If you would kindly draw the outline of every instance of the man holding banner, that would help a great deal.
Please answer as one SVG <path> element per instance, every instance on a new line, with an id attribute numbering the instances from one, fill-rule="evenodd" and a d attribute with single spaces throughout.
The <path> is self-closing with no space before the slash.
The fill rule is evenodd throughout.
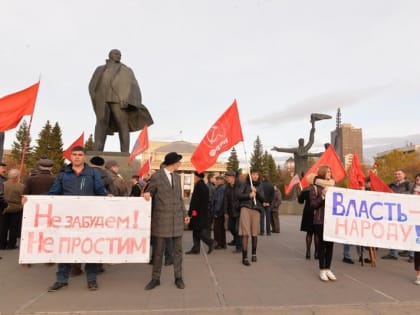
<path id="1" fill-rule="evenodd" d="M 63 171 L 58 174 L 51 188 L 47 194 L 52 195 L 95 196 L 95 195 L 106 196 L 107 192 L 105 188 L 100 175 L 98 171 L 85 163 L 85 147 L 77 146 L 72 148 L 71 153 L 71 164 L 67 165 Z M 56 281 L 52 286 L 48 288 L 48 292 L 53 292 L 67 286 L 72 264 L 68 263 L 59 263 L 58 268 Z M 97 264 L 89 263 L 85 263 L 85 270 L 89 290 L 98 290 L 98 285 L 96 280 L 97 276 Z"/>

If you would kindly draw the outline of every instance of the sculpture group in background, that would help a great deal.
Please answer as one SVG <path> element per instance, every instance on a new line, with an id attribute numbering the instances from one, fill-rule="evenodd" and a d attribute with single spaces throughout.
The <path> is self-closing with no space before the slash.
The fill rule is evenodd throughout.
<path id="1" fill-rule="evenodd" d="M 314 142 L 315 126 L 315 122 L 320 120 L 333 118 L 329 115 L 316 113 L 312 113 L 310 121 L 312 126 L 310 130 L 309 140 L 305 146 L 304 141 L 301 137 L 298 141 L 298 147 L 292 148 L 286 148 L 274 147 L 271 149 L 278 152 L 293 153 L 295 169 L 295 174 L 298 174 L 301 179 L 308 169 L 308 157 L 317 157 L 321 156 L 324 152 L 318 153 L 309 153 L 309 151 L 312 146 Z"/>
<path id="2" fill-rule="evenodd" d="M 130 132 L 141 130 L 145 125 L 150 126 L 153 124 L 153 120 L 148 110 L 142 103 L 142 98 L 140 88 L 132 70 L 121 62 L 121 51 L 114 49 L 109 52 L 109 58 L 104 65 L 97 67 L 89 83 L 89 91 L 96 117 L 96 121 L 94 139 L 94 151 L 103 151 L 107 135 L 111 135 L 115 132 L 119 133 L 120 146 L 121 152 L 129 152 Z"/>

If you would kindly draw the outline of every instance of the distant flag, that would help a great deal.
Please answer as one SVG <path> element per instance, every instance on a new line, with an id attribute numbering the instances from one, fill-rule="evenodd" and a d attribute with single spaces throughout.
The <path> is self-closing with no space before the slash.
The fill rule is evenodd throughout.
<path id="1" fill-rule="evenodd" d="M 71 159 L 71 151 L 74 147 L 79 146 L 84 146 L 84 132 L 82 132 L 82 133 L 79 138 L 78 138 L 64 151 L 63 152 L 63 157 L 68 160 L 70 161 Z"/>
<path id="2" fill-rule="evenodd" d="M 285 194 L 288 195 L 292 192 L 294 186 L 298 184 L 300 184 L 300 179 L 298 174 L 295 174 L 288 185 L 286 186 L 285 187 Z"/>
<path id="3" fill-rule="evenodd" d="M 34 109 L 40 82 L 38 81 L 37 83 L 25 89 L 6 96 L 0 98 L 0 132 L 9 130 L 15 128 L 19 123 L 23 117 L 23 116 L 28 115 L 32 116 Z"/>
<path id="4" fill-rule="evenodd" d="M 333 179 L 337 182 L 344 178 L 346 175 L 345 169 L 332 145 L 329 145 L 327 149 L 310 169 L 306 173 L 302 180 L 301 179 L 301 184 L 303 188 L 309 186 L 306 177 L 312 173 L 317 174 L 318 168 L 323 165 L 327 165 L 331 168 Z"/>
<path id="5" fill-rule="evenodd" d="M 128 159 L 128 164 L 130 164 L 134 158 L 142 153 L 148 149 L 149 148 L 148 129 L 146 124 L 141 132 L 140 132 L 138 137 L 134 145 L 131 153 Z"/>
<path id="6" fill-rule="evenodd" d="M 150 172 L 151 168 L 151 162 L 150 164 L 151 160 L 150 162 L 151 159 L 148 159 L 139 170 L 137 173 L 137 174 L 140 178 L 145 174 L 149 172 Z"/>
<path id="7" fill-rule="evenodd" d="M 361 169 L 361 167 L 359 159 L 356 151 L 354 151 L 352 161 L 349 172 L 349 188 L 353 189 L 357 189 L 359 190 L 364 189 L 365 185 L 365 177 Z"/>
<path id="8" fill-rule="evenodd" d="M 393 192 L 391 188 L 385 183 L 371 170 L 369 170 L 370 186 L 371 191 L 384 192 Z"/>
<path id="9" fill-rule="evenodd" d="M 243 141 L 243 137 L 236 100 L 234 100 L 232 104 L 213 125 L 208 131 L 193 154 L 192 153 L 191 161 L 197 172 L 201 173 L 216 163 L 218 156 L 222 153 L 228 150 L 240 141 Z"/>

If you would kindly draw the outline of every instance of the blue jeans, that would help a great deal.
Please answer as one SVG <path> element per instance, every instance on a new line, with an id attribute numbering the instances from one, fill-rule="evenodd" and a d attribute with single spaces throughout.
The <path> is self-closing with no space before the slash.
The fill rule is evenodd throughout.
<path id="1" fill-rule="evenodd" d="M 60 283 L 68 283 L 68 281 L 71 269 L 71 264 L 69 263 L 59 263 L 58 265 L 58 269 L 56 273 L 56 281 Z M 87 263 L 86 262 L 85 267 L 86 278 L 88 282 L 92 281 L 96 281 L 97 273 L 97 264 L 91 263 Z"/>
<path id="2" fill-rule="evenodd" d="M 269 206 L 267 207 L 263 207 L 262 211 L 260 213 L 260 234 L 264 234 L 266 231 L 267 235 L 271 234 L 271 207 Z M 265 227 L 264 229 L 264 225 L 265 223 Z M 265 216 L 265 221 L 264 219 Z"/>
<path id="3" fill-rule="evenodd" d="M 343 257 L 348 259 L 352 259 L 350 253 L 350 249 L 352 245 L 347 244 L 343 244 Z M 356 251 L 359 257 L 361 255 L 361 251 L 360 246 L 356 246 Z"/>

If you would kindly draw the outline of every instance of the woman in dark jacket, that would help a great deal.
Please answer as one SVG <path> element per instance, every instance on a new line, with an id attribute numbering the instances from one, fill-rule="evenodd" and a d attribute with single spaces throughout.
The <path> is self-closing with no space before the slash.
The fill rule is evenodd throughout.
<path id="1" fill-rule="evenodd" d="M 209 222 L 209 211 L 208 207 L 209 199 L 209 189 L 207 185 L 203 182 L 204 174 L 195 172 L 194 180 L 195 182 L 194 190 L 192 194 L 188 214 L 190 218 L 189 228 L 193 231 L 193 246 L 186 254 L 200 254 L 200 240 L 207 244 L 208 248 L 208 253 L 211 253 L 213 246 L 213 241 L 210 237 Z"/>
<path id="2" fill-rule="evenodd" d="M 298 197 L 298 202 L 304 205 L 301 222 L 300 230 L 306 232 L 306 238 L 305 236 L 306 244 L 306 259 L 310 259 L 311 254 L 311 250 L 312 238 L 314 239 L 314 246 L 315 248 L 314 259 L 318 259 L 318 247 L 319 241 L 317 236 L 314 232 L 314 227 L 313 220 L 314 216 L 313 210 L 310 206 L 310 187 L 309 187 L 302 190 Z M 308 182 L 312 182 L 316 174 L 310 174 L 306 177 Z"/>
<path id="3" fill-rule="evenodd" d="M 325 197 L 328 187 L 334 185 L 334 181 L 332 178 L 331 168 L 328 166 L 320 166 L 318 170 L 317 177 L 315 178 L 310 190 L 310 205 L 314 212 L 314 226 L 315 232 L 319 239 L 319 266 L 320 272 L 319 276 L 322 281 L 333 281 L 337 280 L 335 276 L 330 269 L 333 253 L 333 242 L 323 240 L 325 204 Z"/>
<path id="4" fill-rule="evenodd" d="M 250 265 L 248 258 L 248 242 L 249 236 L 251 236 L 252 242 L 252 252 L 251 261 L 256 263 L 257 259 L 256 253 L 257 247 L 257 237 L 259 233 L 260 225 L 260 213 L 262 210 L 262 204 L 264 201 L 264 193 L 260 184 L 259 183 L 259 172 L 254 170 L 255 171 L 251 171 L 252 184 L 250 180 L 249 180 L 241 185 L 240 189 L 237 192 L 237 196 L 240 203 L 240 218 L 239 233 L 242 237 L 242 263 L 246 266 Z"/>

